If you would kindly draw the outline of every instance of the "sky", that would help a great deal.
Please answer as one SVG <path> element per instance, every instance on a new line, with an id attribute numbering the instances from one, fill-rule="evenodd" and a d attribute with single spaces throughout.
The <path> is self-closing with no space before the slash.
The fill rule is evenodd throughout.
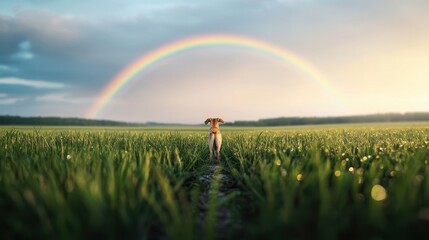
<path id="1" fill-rule="evenodd" d="M 278 117 L 309 116 L 337 116 L 395 112 L 399 113 L 429 111 L 429 1 L 369 0 L 189 0 L 185 1 L 141 0 L 89 0 L 85 1 L 67 0 L 0 0 L 0 115 L 81 117 L 88 118 L 88 110 L 99 97 L 101 92 L 116 75 L 138 58 L 162 46 L 183 39 L 209 34 L 225 34 L 254 39 L 276 46 L 293 53 L 311 65 L 326 78 L 337 94 L 330 92 L 294 65 L 255 50 L 224 46 L 196 48 L 164 59 L 142 71 L 127 83 L 94 118 L 138 122 L 201 123 L 208 117 L 222 117 L 225 121 L 250 120 Z"/>

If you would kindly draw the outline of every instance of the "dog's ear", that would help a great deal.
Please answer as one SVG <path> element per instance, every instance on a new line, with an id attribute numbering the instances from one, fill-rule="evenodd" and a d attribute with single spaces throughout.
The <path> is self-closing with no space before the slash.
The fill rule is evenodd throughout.
<path id="1" fill-rule="evenodd" d="M 211 118 L 207 118 L 204 123 L 205 123 L 206 126 L 211 120 Z"/>
<path id="2" fill-rule="evenodd" d="M 218 120 L 218 122 L 224 123 L 224 120 L 221 118 L 216 119 Z"/>

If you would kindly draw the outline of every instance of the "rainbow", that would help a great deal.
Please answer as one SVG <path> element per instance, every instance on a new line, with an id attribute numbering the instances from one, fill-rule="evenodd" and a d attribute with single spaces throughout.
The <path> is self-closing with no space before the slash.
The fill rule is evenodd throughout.
<path id="1" fill-rule="evenodd" d="M 291 52 L 280 47 L 266 42 L 251 38 L 242 36 L 218 34 L 196 36 L 172 42 L 148 52 L 137 59 L 126 67 L 115 76 L 101 92 L 87 111 L 86 118 L 96 118 L 98 114 L 102 111 L 119 90 L 137 75 L 152 65 L 175 54 L 197 48 L 215 46 L 230 46 L 244 48 L 263 52 L 279 59 L 293 66 L 315 81 L 332 96 L 339 96 L 339 94 L 330 82 L 314 67 L 307 61 Z"/>

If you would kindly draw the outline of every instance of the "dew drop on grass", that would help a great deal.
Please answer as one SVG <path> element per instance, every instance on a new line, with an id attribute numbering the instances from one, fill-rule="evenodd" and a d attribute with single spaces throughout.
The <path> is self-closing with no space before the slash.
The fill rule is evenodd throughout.
<path id="1" fill-rule="evenodd" d="M 386 199 L 387 195 L 387 193 L 384 187 L 380 185 L 376 184 L 378 185 L 374 185 L 371 190 L 371 197 L 376 201 L 382 201 Z"/>
<path id="2" fill-rule="evenodd" d="M 342 171 L 336 170 L 334 174 L 336 177 L 337 177 L 341 176 L 341 172 Z"/>

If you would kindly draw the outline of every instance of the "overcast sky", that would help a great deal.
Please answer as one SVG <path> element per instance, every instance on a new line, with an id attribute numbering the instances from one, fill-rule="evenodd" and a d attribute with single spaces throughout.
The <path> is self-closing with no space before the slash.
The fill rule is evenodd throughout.
<path id="1" fill-rule="evenodd" d="M 85 1 L 67 0 L 0 0 L 0 115 L 84 117 L 89 107 L 103 88 L 118 72 L 140 56 L 163 45 L 180 39 L 204 34 L 219 33 L 250 37 L 273 44 L 295 53 L 318 69 L 340 93 L 341 97 L 329 96 L 317 82 L 308 78 L 292 66 L 254 51 L 229 47 L 200 48 L 166 59 L 138 75 L 115 96 L 97 118 L 141 122 L 151 121 L 189 123 L 199 123 L 211 116 L 221 116 L 227 121 L 256 119 L 285 116 L 327 116 L 374 113 L 429 111 L 429 1 L 369 0 L 346 1 L 342 0 L 217 0 L 193 1 L 89 0 Z"/>

